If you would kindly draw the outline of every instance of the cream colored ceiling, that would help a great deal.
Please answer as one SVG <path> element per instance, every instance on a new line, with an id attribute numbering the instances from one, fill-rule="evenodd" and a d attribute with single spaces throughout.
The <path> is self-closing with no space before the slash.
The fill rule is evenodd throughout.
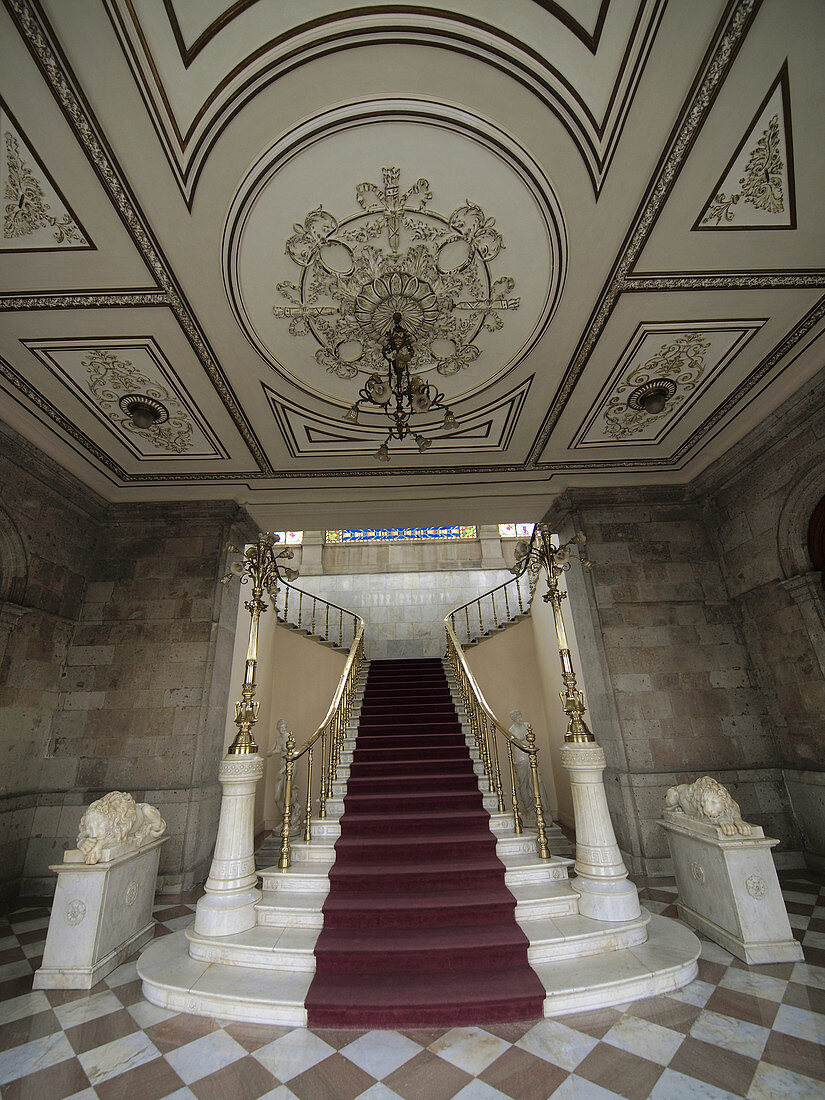
<path id="1" fill-rule="evenodd" d="M 4 226 L 0 249 L 0 416 L 109 500 L 233 497 L 273 527 L 534 519 L 564 485 L 685 483 L 723 453 L 822 366 L 825 143 L 821 142 L 825 8 L 816 0 L 567 0 L 471 0 L 439 6 L 366 3 L 350 10 L 324 0 L 236 2 L 181 0 L 5 0 L 0 12 L 0 115 Z M 376 278 L 392 270 L 403 280 L 401 299 L 420 322 L 415 365 L 452 403 L 460 428 L 446 437 L 432 413 L 416 422 L 435 442 L 425 454 L 397 444 L 387 467 L 370 457 L 384 436 L 380 416 L 364 412 L 355 426 L 340 419 L 373 368 L 382 303 Z M 163 426 L 136 431 L 118 404 L 127 391 L 154 395 L 170 412 Z M 632 389 L 650 377 L 671 380 L 674 393 L 657 417 L 627 406 Z"/>

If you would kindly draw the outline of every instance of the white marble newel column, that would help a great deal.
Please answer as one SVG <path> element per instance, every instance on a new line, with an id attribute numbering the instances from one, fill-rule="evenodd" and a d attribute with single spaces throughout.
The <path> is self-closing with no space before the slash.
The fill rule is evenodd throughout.
<path id="1" fill-rule="evenodd" d="M 210 874 L 205 885 L 206 892 L 197 905 L 194 931 L 205 936 L 227 936 L 247 930 L 256 924 L 255 904 L 261 899 L 254 857 L 254 810 L 256 786 L 263 775 L 265 761 L 257 754 L 226 755 L 221 763 L 218 777 L 223 789 L 219 826 Z"/>
<path id="2" fill-rule="evenodd" d="M 561 750 L 561 763 L 569 771 L 574 810 L 576 836 L 575 889 L 580 892 L 579 911 L 581 915 L 599 920 L 622 921 L 636 919 L 641 912 L 636 887 L 627 880 L 627 871 L 620 853 L 609 814 L 603 780 L 605 757 L 602 749 L 595 743 L 564 744 Z"/>

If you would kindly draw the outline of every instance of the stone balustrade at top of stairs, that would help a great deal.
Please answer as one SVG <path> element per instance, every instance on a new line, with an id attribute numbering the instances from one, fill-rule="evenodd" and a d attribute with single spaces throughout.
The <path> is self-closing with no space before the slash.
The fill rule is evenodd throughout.
<path id="1" fill-rule="evenodd" d="M 334 1012 L 348 1011 L 349 1026 L 400 1026 L 401 1017 L 380 1004 L 383 1014 L 370 1016 L 354 992 L 365 987 L 364 967 L 393 965 L 412 970 L 433 947 L 422 930 L 433 917 L 425 898 L 411 899 L 409 869 L 384 879 L 388 904 L 366 913 L 362 895 L 370 882 L 369 871 L 390 876 L 400 837 L 387 827 L 392 817 L 398 829 L 415 825 L 417 871 L 434 884 L 458 842 L 465 845 L 466 869 L 480 877 L 475 886 L 483 892 L 490 854 L 480 859 L 466 828 L 472 818 L 486 821 L 488 848 L 503 865 L 503 881 L 517 932 L 498 933 L 495 944 L 483 925 L 457 923 L 453 909 L 436 948 L 460 968 L 487 954 L 501 961 L 501 976 L 526 944 L 526 960 L 541 983 L 533 1014 L 556 1015 L 596 1005 L 615 1004 L 679 987 L 695 976 L 698 941 L 678 923 L 644 912 L 637 920 L 620 922 L 594 921 L 579 914 L 568 843 L 557 828 L 550 830 L 550 844 L 565 851 L 546 861 L 537 857 L 533 833 L 514 834 L 511 815 L 498 814 L 496 798 L 484 790 L 483 770 L 465 720 L 458 714 L 458 740 L 440 744 L 438 757 L 418 761 L 406 781 L 408 791 L 397 798 L 369 794 L 370 780 L 379 780 L 394 751 L 410 749 L 410 742 L 385 743 L 392 707 L 365 702 L 360 688 L 325 820 L 312 820 L 312 842 L 292 842 L 292 868 L 280 872 L 274 864 L 261 868 L 262 888 L 256 927 L 233 936 L 199 937 L 192 927 L 157 941 L 138 963 L 147 999 L 167 1008 L 235 1019 L 290 1025 L 307 1025 L 307 1000 L 320 958 L 324 959 L 323 935 L 331 883 L 338 877 L 345 888 L 333 919 L 339 943 L 350 957 L 337 963 L 339 997 L 330 999 Z M 461 1002 L 452 972 L 444 969 L 420 983 L 407 1020 L 433 1019 L 432 1003 Z M 427 814 L 415 814 L 418 797 L 410 775 L 436 780 L 441 766 L 461 759 L 462 750 L 466 763 L 458 795 L 438 788 Z M 413 915 L 384 930 L 383 946 L 375 942 L 379 915 L 398 917 L 390 895 L 403 896 Z M 399 733 L 400 738 L 427 737 L 419 709 L 399 699 L 396 717 L 404 712 L 419 733 Z M 443 690 L 437 708 L 440 720 L 448 714 Z M 360 790 L 361 809 L 352 810 L 351 792 Z M 356 766 L 359 742 L 371 755 Z M 358 837 L 371 836 L 368 859 Z M 310 998 L 309 1020 L 322 1027 Z"/>

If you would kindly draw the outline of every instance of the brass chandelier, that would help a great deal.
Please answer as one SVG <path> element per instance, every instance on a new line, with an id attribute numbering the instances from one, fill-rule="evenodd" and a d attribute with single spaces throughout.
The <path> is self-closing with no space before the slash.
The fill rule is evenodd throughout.
<path id="1" fill-rule="evenodd" d="M 403 441 L 411 435 L 421 454 L 432 445 L 433 440 L 416 431 L 409 422 L 413 416 L 443 409 L 445 414 L 440 428 L 450 433 L 457 425 L 457 420 L 445 400 L 445 395 L 420 375 L 411 372 L 410 366 L 415 350 L 410 334 L 402 325 L 402 313 L 396 312 L 392 316 L 393 326 L 387 333 L 381 351 L 387 363 L 386 377 L 378 372 L 372 374 L 359 392 L 358 399 L 345 413 L 343 419 L 354 424 L 358 424 L 359 406 L 364 405 L 371 406 L 385 413 L 390 421 L 387 437 L 374 454 L 379 461 L 388 462 L 390 458 L 389 445 L 393 439 Z"/>

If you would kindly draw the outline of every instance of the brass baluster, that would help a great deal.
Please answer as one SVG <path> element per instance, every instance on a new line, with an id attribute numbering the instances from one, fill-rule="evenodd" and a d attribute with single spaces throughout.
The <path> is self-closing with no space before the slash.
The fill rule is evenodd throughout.
<path id="1" fill-rule="evenodd" d="M 469 645 L 471 638 L 470 626 L 469 615 L 469 606 L 465 605 L 466 628 L 467 632 L 467 644 Z"/>
<path id="2" fill-rule="evenodd" d="M 523 614 L 524 610 L 522 593 L 521 588 L 521 578 L 520 576 L 516 578 L 517 594 L 518 594 L 519 614 Z"/>
<path id="3" fill-rule="evenodd" d="M 315 636 L 316 614 L 316 597 L 313 596 L 310 635 Z"/>
<path id="4" fill-rule="evenodd" d="M 498 813 L 505 813 L 505 804 L 503 796 L 503 792 L 497 745 L 497 731 L 494 723 L 488 720 L 488 726 L 492 743 L 493 760 L 495 781 L 495 791 L 498 801 Z"/>
<path id="5" fill-rule="evenodd" d="M 540 858 L 547 859 L 551 857 L 548 845 L 544 815 L 541 802 L 537 758 L 537 751 L 535 745 L 535 736 L 529 724 L 526 739 L 528 746 L 528 754 L 530 765 L 536 817 L 537 839 L 537 850 Z"/>
<path id="6" fill-rule="evenodd" d="M 284 617 L 283 619 L 284 623 L 288 623 L 288 609 L 290 590 L 290 585 L 284 585 L 285 592 L 284 607 Z"/>
<path id="7" fill-rule="evenodd" d="M 494 624 L 497 630 L 499 625 L 498 621 L 496 604 L 495 597 L 495 593 L 494 589 L 491 594 Z"/>
<path id="8" fill-rule="evenodd" d="M 507 745 L 508 758 L 512 797 L 512 808 L 514 824 L 514 833 L 518 835 L 522 834 L 523 830 L 522 822 L 518 804 L 517 789 L 517 783 L 514 762 L 512 743 L 508 740 Z"/>
<path id="9" fill-rule="evenodd" d="M 342 639 L 343 631 L 343 610 L 339 608 L 339 635 L 338 642 L 339 648 L 343 647 Z"/>
<path id="10" fill-rule="evenodd" d="M 508 623 L 511 619 L 508 591 L 508 582 L 503 586 L 505 605 L 506 620 Z"/>
<path id="11" fill-rule="evenodd" d="M 303 594 L 303 590 L 299 590 L 298 618 L 297 626 L 300 631 L 302 622 L 302 612 Z"/>
<path id="12" fill-rule="evenodd" d="M 482 615 L 481 604 L 480 598 L 476 600 L 478 615 L 480 636 L 483 636 L 484 632 Z"/>
<path id="13" fill-rule="evenodd" d="M 281 833 L 281 851 L 278 865 L 280 870 L 287 870 L 290 866 L 290 836 L 291 814 L 291 802 L 294 762 L 294 750 L 295 744 L 292 732 L 290 731 L 287 738 L 285 757 L 285 775 L 283 796 L 284 800 Z"/>
<path id="14" fill-rule="evenodd" d="M 319 819 L 326 819 L 326 801 L 329 791 L 329 777 L 328 773 L 329 761 L 327 753 L 327 728 L 325 727 L 321 736 L 321 768 L 319 802 Z"/>
<path id="15" fill-rule="evenodd" d="M 329 616 L 330 606 L 327 602 L 326 606 L 325 619 L 324 637 L 324 641 L 328 641 L 329 623 Z"/>
<path id="16" fill-rule="evenodd" d="M 313 764 L 313 753 L 314 745 L 308 749 L 307 758 L 307 786 L 305 808 L 304 842 L 309 843 L 311 840 L 311 828 L 312 796 L 311 791 Z"/>

